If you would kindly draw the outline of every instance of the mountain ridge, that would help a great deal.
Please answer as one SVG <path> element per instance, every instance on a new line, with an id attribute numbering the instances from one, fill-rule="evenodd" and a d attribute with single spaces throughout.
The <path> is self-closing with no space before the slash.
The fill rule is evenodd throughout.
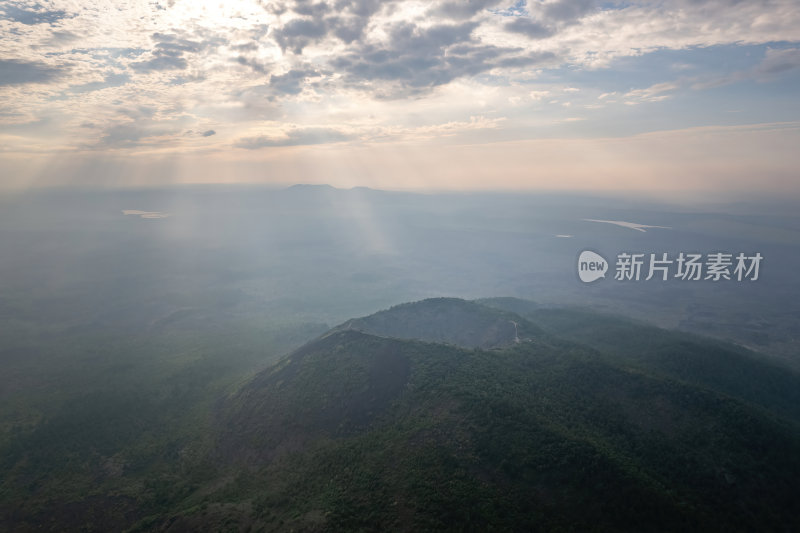
<path id="1" fill-rule="evenodd" d="M 222 472 L 248 472 L 249 479 L 232 482 L 210 497 L 254 502 L 246 520 L 267 531 L 293 528 L 306 531 L 455 529 L 644 531 L 671 530 L 735 531 L 755 528 L 777 530 L 800 527 L 790 496 L 800 489 L 800 435 L 797 424 L 773 411 L 727 392 L 658 373 L 603 352 L 529 323 L 538 333 L 535 340 L 484 348 L 423 340 L 384 336 L 358 330 L 348 321 L 288 355 L 277 365 L 260 373 L 227 401 L 220 414 L 219 454 Z M 410 334 L 415 324 L 429 324 L 434 310 L 442 311 L 436 333 L 454 334 L 454 316 L 470 318 L 473 330 L 479 323 L 488 331 L 511 314 L 487 312 L 482 304 L 455 299 L 435 299 L 396 306 L 356 323 L 379 329 L 397 317 L 401 333 Z M 164 530 L 188 529 L 193 520 L 221 520 L 204 511 L 185 512 Z M 242 511 L 229 510 L 221 516 L 241 518 Z M 422 321 L 409 321 L 410 314 L 420 314 Z M 486 338 L 480 330 L 468 339 Z"/>

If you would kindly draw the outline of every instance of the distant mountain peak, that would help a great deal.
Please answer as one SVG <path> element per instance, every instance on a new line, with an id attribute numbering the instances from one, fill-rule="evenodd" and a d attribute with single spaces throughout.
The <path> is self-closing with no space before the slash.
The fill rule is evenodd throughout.
<path id="1" fill-rule="evenodd" d="M 326 191 L 341 190 L 329 184 L 295 184 L 290 186 L 285 189 L 287 191 L 308 191 L 313 190 Z"/>

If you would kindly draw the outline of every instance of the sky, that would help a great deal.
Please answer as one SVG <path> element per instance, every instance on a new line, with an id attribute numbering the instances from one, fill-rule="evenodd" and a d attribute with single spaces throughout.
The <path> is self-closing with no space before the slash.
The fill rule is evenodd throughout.
<path id="1" fill-rule="evenodd" d="M 504 1 L 482 0 L 355 0 L 225 1 L 180 0 L 0 1 L 0 190 L 50 186 L 147 187 L 183 183 L 327 183 L 342 187 L 365 186 L 390 189 L 459 190 L 487 189 L 628 192 L 659 196 L 800 197 L 800 2 L 796 0 L 682 0 L 606 2 L 587 0 Z"/>

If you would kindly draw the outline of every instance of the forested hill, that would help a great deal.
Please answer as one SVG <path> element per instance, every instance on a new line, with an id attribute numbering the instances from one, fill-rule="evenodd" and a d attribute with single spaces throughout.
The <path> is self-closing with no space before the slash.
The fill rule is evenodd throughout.
<path id="1" fill-rule="evenodd" d="M 439 299 L 394 308 L 365 319 L 354 320 L 308 344 L 258 376 L 226 402 L 221 412 L 216 465 L 228 481 L 202 494 L 207 506 L 178 513 L 160 526 L 170 531 L 223 521 L 251 524 L 261 529 L 321 531 L 372 530 L 639 531 L 791 531 L 800 528 L 793 495 L 800 491 L 800 433 L 787 405 L 800 385 L 798 376 L 726 345 L 628 323 L 617 355 L 611 339 L 599 337 L 595 348 L 586 328 L 567 329 L 569 322 L 595 316 L 553 312 L 542 329 L 529 325 L 536 336 L 522 342 L 498 343 L 504 348 L 487 350 L 457 346 L 488 338 L 505 319 L 528 325 L 526 318 L 506 312 L 495 314 L 479 303 Z M 729 374 L 746 360 L 750 382 L 733 380 Z M 469 337 L 456 332 L 459 316 L 468 317 Z M 414 324 L 421 324 L 419 340 L 411 339 Z M 723 379 L 711 379 L 715 364 Z M 674 354 L 675 368 L 666 363 Z"/>

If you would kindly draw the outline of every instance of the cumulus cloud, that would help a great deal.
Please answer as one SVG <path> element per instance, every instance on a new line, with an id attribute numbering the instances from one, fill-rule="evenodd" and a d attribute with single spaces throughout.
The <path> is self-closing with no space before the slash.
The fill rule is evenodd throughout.
<path id="1" fill-rule="evenodd" d="M 269 7 L 272 12 L 278 14 L 289 12 L 301 16 L 292 18 L 283 24 L 276 26 L 271 35 L 284 52 L 288 50 L 296 54 L 302 54 L 304 48 L 333 36 L 347 45 L 362 38 L 365 29 L 374 15 L 383 8 L 387 8 L 395 1 L 363 0 L 337 0 L 333 2 L 298 0 L 288 4 L 276 4 Z"/>
<path id="2" fill-rule="evenodd" d="M 282 50 L 291 49 L 297 54 L 302 53 L 303 48 L 327 35 L 328 31 L 328 26 L 324 20 L 320 20 L 309 18 L 300 18 L 292 20 L 288 23 L 274 32 L 273 36 L 280 46 Z"/>
<path id="3" fill-rule="evenodd" d="M 385 28 L 388 37 L 384 42 L 360 44 L 332 59 L 330 64 L 353 88 L 367 83 L 384 82 L 388 84 L 375 94 L 381 97 L 398 98 L 423 92 L 463 77 L 473 76 L 495 68 L 532 66 L 552 58 L 554 54 L 547 52 L 529 52 L 520 47 L 502 47 L 483 43 L 472 35 L 478 23 L 441 24 L 424 27 L 407 22 L 396 22 Z"/>

